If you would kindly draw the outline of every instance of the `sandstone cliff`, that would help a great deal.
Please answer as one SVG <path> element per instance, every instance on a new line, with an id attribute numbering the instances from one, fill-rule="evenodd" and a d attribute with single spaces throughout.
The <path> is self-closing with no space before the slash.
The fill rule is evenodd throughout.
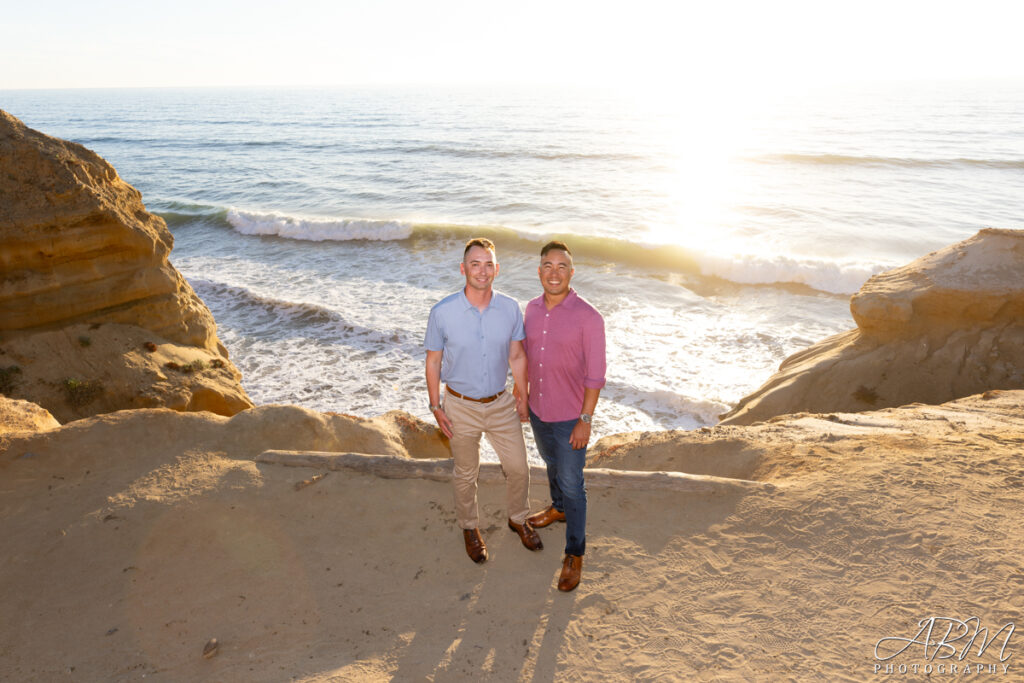
<path id="1" fill-rule="evenodd" d="M 167 260 L 174 240 L 162 219 L 146 211 L 139 192 L 121 179 L 111 165 L 81 145 L 52 138 L 29 128 L 6 112 L 0 111 L 0 393 L 37 402 L 62 421 L 123 408 L 165 405 L 184 410 L 209 410 L 229 416 L 252 405 L 239 383 L 240 375 L 218 340 L 213 316 L 182 276 Z M 167 372 L 164 356 L 194 355 L 218 372 Z M 163 355 L 144 356 L 143 347 L 159 347 Z M 87 386 L 69 399 L 67 393 Z"/>
<path id="2" fill-rule="evenodd" d="M 922 257 L 905 266 L 872 277 L 851 300 L 851 313 L 859 328 L 828 338 L 786 359 L 770 380 L 723 416 L 722 424 L 748 424 L 778 415 L 805 412 L 850 412 L 919 403 L 937 404 L 991 389 L 1024 389 L 1024 231 L 986 229 L 967 240 Z"/>

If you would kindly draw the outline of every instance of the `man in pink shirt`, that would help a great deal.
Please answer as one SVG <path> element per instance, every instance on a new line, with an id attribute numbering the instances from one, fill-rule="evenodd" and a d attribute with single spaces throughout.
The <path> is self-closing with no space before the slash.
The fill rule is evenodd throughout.
<path id="1" fill-rule="evenodd" d="M 528 397 L 531 425 L 539 452 L 546 464 L 552 503 L 548 508 L 527 518 L 531 526 L 539 529 L 559 520 L 566 523 L 566 552 L 558 584 L 560 591 L 571 591 L 579 584 L 585 549 L 586 493 L 583 478 L 586 450 L 591 434 L 591 419 L 605 381 L 606 367 L 604 321 L 599 312 L 569 287 L 574 271 L 571 251 L 562 241 L 551 241 L 543 247 L 538 271 L 544 294 L 529 302 L 525 312 L 525 342 L 528 364 Z"/>

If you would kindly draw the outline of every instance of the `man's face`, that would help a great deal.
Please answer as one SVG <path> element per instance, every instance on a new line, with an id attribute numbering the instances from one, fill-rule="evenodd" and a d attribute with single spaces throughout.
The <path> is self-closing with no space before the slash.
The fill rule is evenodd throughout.
<path id="1" fill-rule="evenodd" d="M 494 278 L 498 273 L 499 267 L 494 252 L 480 246 L 473 246 L 465 255 L 464 260 L 460 267 L 460 272 L 466 276 L 467 286 L 476 290 L 485 291 L 491 288 Z"/>
<path id="2" fill-rule="evenodd" d="M 541 258 L 541 264 L 538 269 L 541 284 L 546 294 L 556 297 L 566 294 L 569 289 L 571 280 L 574 270 L 571 258 L 564 250 L 552 249 Z"/>

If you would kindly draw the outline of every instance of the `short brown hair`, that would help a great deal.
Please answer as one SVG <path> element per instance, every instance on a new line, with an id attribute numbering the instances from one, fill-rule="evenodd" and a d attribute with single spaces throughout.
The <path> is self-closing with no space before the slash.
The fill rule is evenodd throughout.
<path id="1" fill-rule="evenodd" d="M 486 238 L 478 237 L 467 240 L 464 251 L 464 259 L 469 250 L 474 246 L 478 246 L 486 249 L 496 254 L 496 249 L 494 243 Z"/>
<path id="2" fill-rule="evenodd" d="M 559 240 L 552 240 L 543 246 L 540 254 L 543 258 L 550 250 L 561 250 L 567 253 L 572 258 L 572 253 L 567 245 L 563 242 Z"/>

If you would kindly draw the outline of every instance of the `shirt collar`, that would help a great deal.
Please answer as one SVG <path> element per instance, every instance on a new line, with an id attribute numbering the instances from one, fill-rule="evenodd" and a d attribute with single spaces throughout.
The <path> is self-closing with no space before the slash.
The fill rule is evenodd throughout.
<path id="1" fill-rule="evenodd" d="M 476 309 L 476 308 L 468 299 L 465 293 L 465 285 L 459 292 L 465 311 L 471 308 Z M 497 293 L 492 287 L 492 296 L 484 310 L 485 311 L 489 309 L 494 302 L 497 295 Z"/>
<path id="2" fill-rule="evenodd" d="M 552 310 L 558 309 L 559 307 L 572 308 L 578 300 L 579 298 L 574 289 L 570 287 L 570 289 L 565 299 L 553 308 Z M 545 308 L 546 309 L 544 294 L 542 294 L 527 304 Z"/>

